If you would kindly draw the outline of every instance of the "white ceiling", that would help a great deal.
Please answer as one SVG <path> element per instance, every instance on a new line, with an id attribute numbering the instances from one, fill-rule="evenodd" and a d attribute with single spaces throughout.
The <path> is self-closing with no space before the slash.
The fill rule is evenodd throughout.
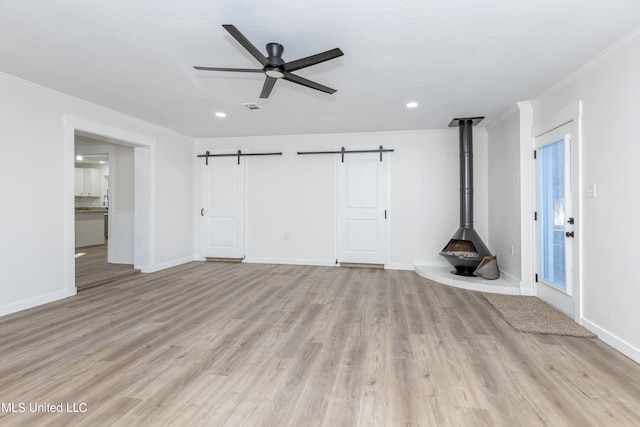
<path id="1" fill-rule="evenodd" d="M 328 0 L 302 1 L 280 0 L 261 1 L 238 0 L 120 0 L 98 1 L 76 0 L 1 0 L 0 5 L 0 71 L 194 137 L 385 131 L 444 128 L 453 117 L 486 116 L 487 125 L 519 101 L 532 99 L 640 25 L 640 0 Z M 342 57 L 298 71 L 299 75 L 339 90 L 331 95 L 279 80 L 268 100 L 259 99 L 264 77 L 260 74 L 195 71 L 193 65 L 260 69 L 260 65 L 220 25 L 233 24 L 261 51 L 269 41 L 284 44 L 284 59 L 289 61 L 338 47 L 345 53 Z M 256 102 L 263 110 L 252 113 L 240 104 Z M 404 107 L 408 101 L 418 101 L 419 107 L 410 110 Z M 213 116 L 218 110 L 228 113 L 223 120 Z"/>

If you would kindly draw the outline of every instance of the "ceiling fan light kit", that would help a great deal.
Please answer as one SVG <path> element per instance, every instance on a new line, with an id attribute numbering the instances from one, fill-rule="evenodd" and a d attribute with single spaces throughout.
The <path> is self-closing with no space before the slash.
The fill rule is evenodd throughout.
<path id="1" fill-rule="evenodd" d="M 282 79 L 323 92 L 331 94 L 336 93 L 335 89 L 325 86 L 292 73 L 294 71 L 334 59 L 344 54 L 339 48 L 337 48 L 327 51 L 289 62 L 284 61 L 282 57 L 284 50 L 283 44 L 275 43 L 268 43 L 266 46 L 267 56 L 263 55 L 235 26 L 226 24 L 222 26 L 255 58 L 262 64 L 263 68 L 259 69 L 249 69 L 194 66 L 195 70 L 210 71 L 249 72 L 256 73 L 263 72 L 266 76 L 265 81 L 259 98 L 268 98 L 277 80 Z"/>
<path id="2" fill-rule="evenodd" d="M 275 78 L 283 78 L 284 76 L 284 71 L 279 68 L 275 67 L 266 67 L 265 70 L 265 74 L 270 77 Z"/>

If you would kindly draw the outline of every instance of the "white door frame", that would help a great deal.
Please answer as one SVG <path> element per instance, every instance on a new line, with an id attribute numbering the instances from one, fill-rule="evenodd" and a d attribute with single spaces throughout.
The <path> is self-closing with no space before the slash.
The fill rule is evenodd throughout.
<path id="1" fill-rule="evenodd" d="M 572 255 L 571 266 L 565 266 L 571 268 L 572 276 L 573 318 L 576 322 L 581 323 L 582 315 L 582 237 L 583 229 L 582 224 L 583 200 L 581 196 L 582 182 L 581 166 L 582 110 L 582 103 L 580 101 L 557 113 L 545 117 L 541 117 L 537 124 L 532 130 L 531 153 L 535 149 L 536 139 L 569 123 L 572 125 L 570 166 L 573 191 L 572 196 L 572 210 L 575 221 L 573 228 L 575 236 L 572 240 Z M 533 256 L 531 260 L 532 271 L 537 272 L 539 255 L 537 223 L 532 220 Z M 553 304 L 554 292 L 561 292 L 544 288 L 537 283 L 534 283 L 534 294 Z M 531 198 L 533 207 L 537 207 L 537 165 L 533 164 L 532 173 L 532 179 Z"/>
<path id="2" fill-rule="evenodd" d="M 536 292 L 538 297 L 558 308 L 566 314 L 573 317 L 575 312 L 575 300 L 578 296 L 573 283 L 573 247 L 575 243 L 575 238 L 565 237 L 565 233 L 572 231 L 575 235 L 574 224 L 569 218 L 576 218 L 573 209 L 574 189 L 572 171 L 573 123 L 571 122 L 535 138 L 535 149 L 538 154 L 536 164 L 536 181 L 537 187 L 536 210 L 537 214 L 536 249 L 536 263 L 538 275 L 538 280 L 536 284 Z M 562 142 L 563 192 L 563 213 L 562 224 L 554 224 L 553 231 L 544 229 L 552 233 L 551 239 L 555 240 L 558 226 L 562 225 L 561 236 L 563 247 L 562 257 L 564 264 L 564 272 L 565 286 L 564 290 L 558 288 L 551 282 L 547 283 L 541 265 L 551 262 L 551 258 L 544 261 L 540 256 L 542 252 L 543 244 L 541 240 L 542 226 L 545 219 L 549 220 L 545 214 L 551 213 L 540 205 L 542 198 L 541 176 L 540 171 L 543 160 L 543 149 Z M 554 254 L 544 252 L 548 258 Z"/>
<path id="3" fill-rule="evenodd" d="M 156 140 L 152 138 L 100 123 L 64 114 L 63 120 L 64 130 L 65 193 L 64 227 L 65 233 L 65 275 L 66 290 L 73 292 L 75 288 L 75 219 L 74 196 L 74 169 L 75 135 L 76 131 L 91 133 L 105 138 L 109 142 L 134 148 L 134 266 L 144 272 L 152 271 L 155 260 L 155 156 Z"/>

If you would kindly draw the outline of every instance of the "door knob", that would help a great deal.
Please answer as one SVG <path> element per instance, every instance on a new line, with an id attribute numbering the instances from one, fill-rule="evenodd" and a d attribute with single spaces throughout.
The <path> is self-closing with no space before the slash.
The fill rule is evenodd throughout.
<path id="1" fill-rule="evenodd" d="M 572 231 L 570 232 L 566 232 L 565 235 L 566 237 L 570 237 L 573 238 L 574 236 L 574 232 Z"/>

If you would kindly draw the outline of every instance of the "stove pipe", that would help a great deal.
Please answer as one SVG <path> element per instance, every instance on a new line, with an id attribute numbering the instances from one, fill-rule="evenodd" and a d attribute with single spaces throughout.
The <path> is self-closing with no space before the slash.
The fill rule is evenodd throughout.
<path id="1" fill-rule="evenodd" d="M 457 269 L 451 272 L 460 275 L 471 276 L 484 257 L 492 255 L 473 227 L 473 143 L 472 128 L 480 122 L 484 117 L 454 118 L 449 125 L 449 127 L 459 126 L 460 185 L 460 226 L 447 245 L 439 254 L 444 257 Z"/>

